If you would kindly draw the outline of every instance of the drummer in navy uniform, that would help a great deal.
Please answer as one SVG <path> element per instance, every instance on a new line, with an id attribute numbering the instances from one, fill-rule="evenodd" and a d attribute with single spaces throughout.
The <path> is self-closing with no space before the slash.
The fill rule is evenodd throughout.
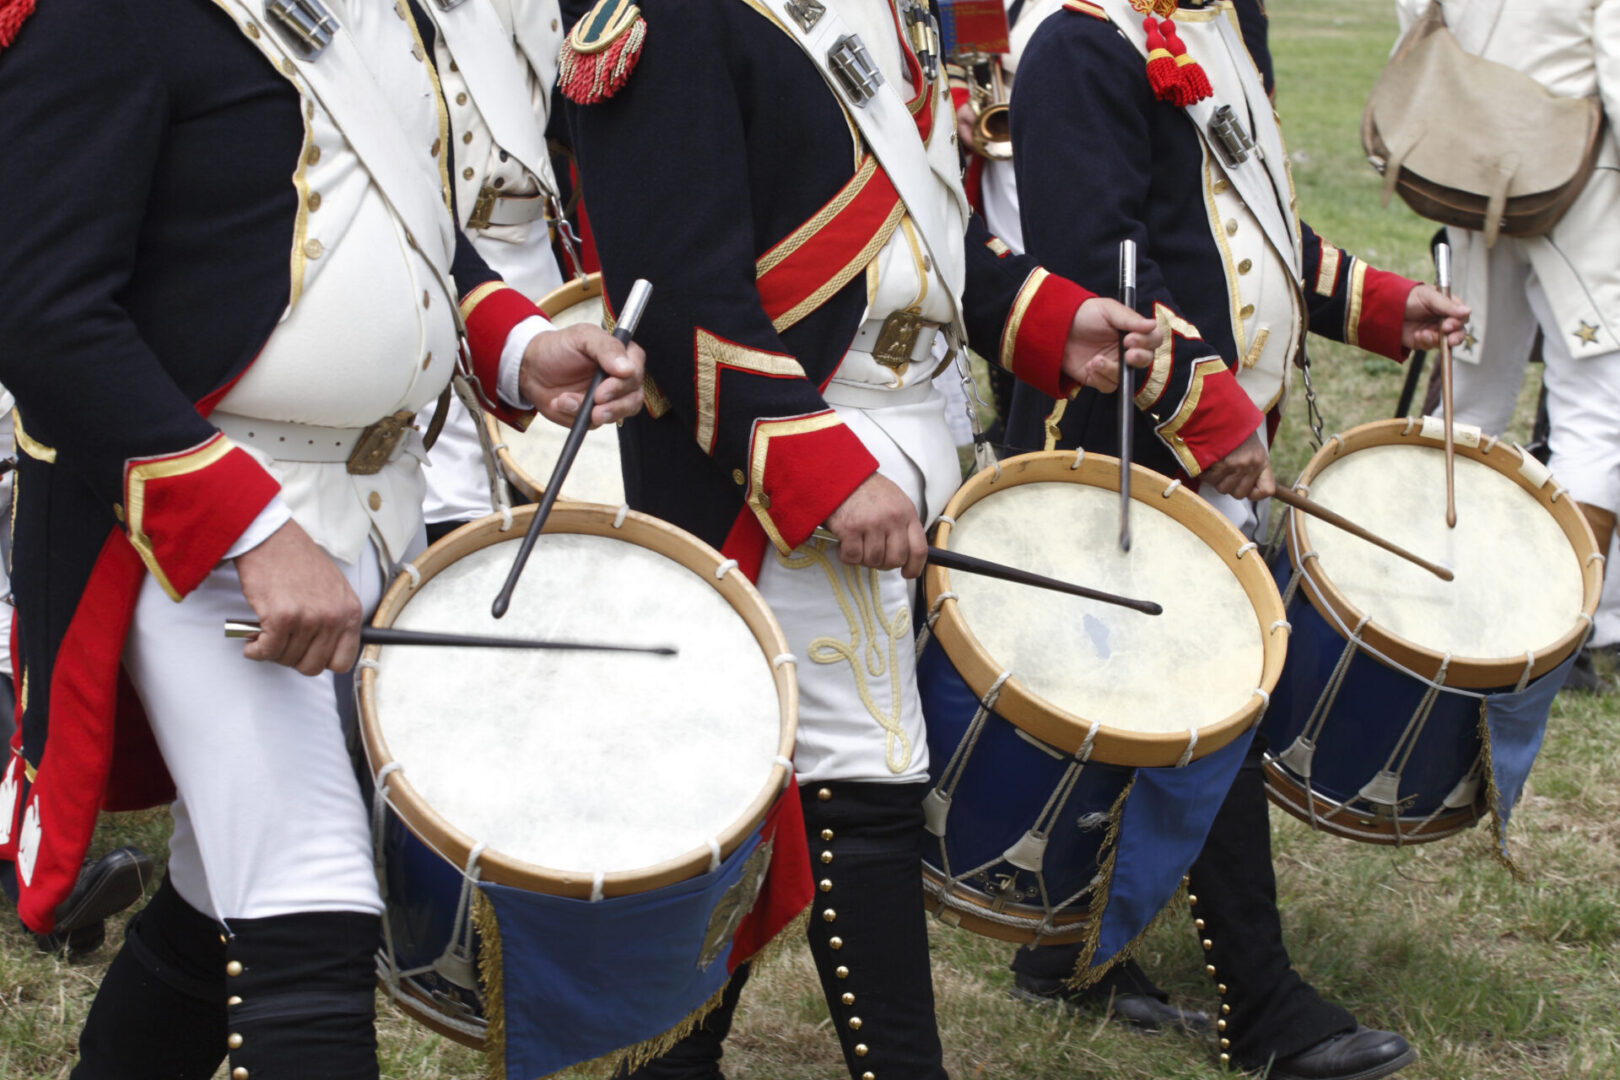
<path id="1" fill-rule="evenodd" d="M 130 928 L 87 1017 L 74 1078 L 209 1078 L 228 1052 L 232 1077 L 375 1077 L 374 966 L 381 910 L 365 811 L 340 730 L 341 673 L 355 662 L 360 623 L 392 565 L 421 532 L 421 437 L 409 420 L 440 393 L 465 343 L 489 407 L 521 424 L 531 403 L 550 419 L 567 423 L 598 365 L 610 372 L 592 419 L 614 421 L 640 407 L 640 357 L 592 328 L 551 332 L 530 301 L 502 284 L 455 229 L 444 101 L 406 6 L 310 0 L 142 5 L 60 0 L 0 3 L 0 188 L 0 377 L 18 398 L 16 543 L 21 729 L 0 785 L 0 856 L 16 859 L 24 921 L 44 932 L 76 875 L 98 811 L 174 802 L 169 877 Z M 222 637 L 224 619 L 253 613 L 264 629 L 246 648 Z M 118 162 L 115 182 L 87 184 Z"/>
<path id="2" fill-rule="evenodd" d="M 1138 364 L 1158 345 L 1151 323 L 1010 251 L 967 214 L 934 23 L 926 8 L 901 0 L 651 0 L 638 9 L 624 0 L 601 0 L 570 32 L 559 71 L 612 309 L 623 302 L 634 276 L 647 276 L 660 291 L 639 330 L 648 354 L 647 411 L 620 431 L 629 503 L 689 529 L 736 560 L 774 609 L 797 661 L 800 726 L 795 760 L 816 888 L 809 923 L 810 946 L 851 1077 L 927 1080 L 945 1075 L 934 1017 L 919 862 L 928 750 L 915 686 L 910 584 L 925 563 L 924 529 L 960 484 L 960 467 L 933 381 L 935 338 L 971 339 L 985 355 L 1059 397 L 1083 383 L 1111 386 L 1120 332 Z M 715 1077 L 739 978 L 724 1003 L 694 1034 L 638 1076 Z"/>
<path id="3" fill-rule="evenodd" d="M 1164 344 L 1133 388 L 1140 421 L 1133 427 L 1136 462 L 1200 485 L 1200 494 L 1253 538 L 1273 485 L 1267 447 L 1283 406 L 1290 367 L 1302 360 L 1306 330 L 1399 360 L 1412 348 L 1434 348 L 1441 332 L 1460 342 L 1467 308 L 1431 288 L 1377 269 L 1323 240 L 1298 220 L 1286 151 L 1253 54 L 1264 41 L 1242 37 L 1231 2 L 1175 4 L 1174 0 L 1033 0 L 1014 34 L 1027 42 L 1017 67 L 1011 114 L 1020 210 L 1029 251 L 1055 270 L 1094 279 L 1116 273 L 1120 240 L 1133 237 L 1139 250 L 1139 297 L 1163 330 Z M 1268 1067 L 1273 1078 L 1371 1078 L 1389 1075 L 1416 1059 L 1400 1035 L 1360 1027 L 1347 1011 L 1324 1000 L 1292 970 L 1282 936 L 1270 856 L 1268 815 L 1257 738 L 1190 873 L 1192 912 L 1219 997 L 1219 1060 L 1247 1070 Z M 1083 391 L 1074 401 L 1058 401 L 1019 387 L 1009 425 L 1009 441 L 1027 447 L 1060 446 L 1119 452 L 1114 394 Z M 1064 999 L 1076 956 L 1069 948 L 1021 950 L 1013 963 L 1022 989 Z M 1076 177 L 1084 177 L 1085 198 L 1076 198 Z"/>

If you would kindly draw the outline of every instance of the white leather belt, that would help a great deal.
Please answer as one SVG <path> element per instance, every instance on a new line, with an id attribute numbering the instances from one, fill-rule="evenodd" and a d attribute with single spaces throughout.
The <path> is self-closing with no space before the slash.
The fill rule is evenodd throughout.
<path id="1" fill-rule="evenodd" d="M 904 312 L 895 312 L 882 319 L 869 319 L 862 323 L 848 349 L 873 355 L 885 366 L 894 369 L 903 369 L 905 364 L 923 362 L 931 357 L 936 336 L 944 327 Z"/>
<path id="2" fill-rule="evenodd" d="M 329 427 L 263 419 L 215 411 L 208 419 L 233 442 L 256 449 L 274 460 L 304 463 L 350 463 L 350 472 L 363 473 L 363 468 L 356 468 L 351 460 L 363 438 L 370 434 L 376 439 L 376 430 L 387 421 L 361 428 Z M 375 460 L 368 463 L 374 473 L 385 462 L 394 460 L 410 446 L 421 446 L 421 434 L 405 425 L 390 442 L 385 435 L 376 447 Z"/>
<path id="3" fill-rule="evenodd" d="M 932 378 L 920 378 L 916 382 L 892 389 L 876 384 L 845 382 L 833 379 L 821 393 L 825 401 L 831 405 L 865 409 L 880 409 L 915 404 L 925 401 L 932 395 L 934 388 Z"/>
<path id="4" fill-rule="evenodd" d="M 502 195 L 492 188 L 487 186 L 481 189 L 467 224 L 468 229 L 478 230 L 492 226 L 507 226 L 528 224 L 544 216 L 547 200 L 543 193 L 522 196 Z"/>

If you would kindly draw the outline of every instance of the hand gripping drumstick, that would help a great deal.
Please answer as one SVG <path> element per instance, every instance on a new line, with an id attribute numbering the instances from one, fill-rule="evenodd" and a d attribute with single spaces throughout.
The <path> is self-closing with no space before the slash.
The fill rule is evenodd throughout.
<path id="1" fill-rule="evenodd" d="M 1447 336 L 1441 331 L 1439 347 L 1442 388 L 1442 405 L 1445 455 L 1446 519 L 1449 527 L 1455 528 L 1457 520 L 1454 479 L 1453 375 L 1451 347 Z M 1451 250 L 1448 243 L 1442 242 L 1435 246 L 1437 286 L 1444 296 L 1451 297 Z"/>
<path id="2" fill-rule="evenodd" d="M 1119 364 L 1118 411 L 1120 439 L 1119 461 L 1120 465 L 1120 516 L 1119 543 L 1122 551 L 1129 553 L 1131 545 L 1129 518 L 1131 497 L 1130 488 L 1134 403 L 1131 388 L 1130 371 L 1126 361 L 1125 335 L 1121 333 L 1118 339 Z M 1135 240 L 1125 238 L 1120 245 L 1119 274 L 1119 289 L 1121 302 L 1134 312 L 1137 298 L 1137 262 Z"/>
<path id="3" fill-rule="evenodd" d="M 1318 518 L 1421 567 L 1447 582 L 1454 580 L 1454 572 L 1443 566 L 1430 562 L 1332 511 L 1301 494 L 1288 488 L 1276 487 L 1273 497 L 1295 509 Z"/>
<path id="4" fill-rule="evenodd" d="M 361 644 L 524 649 L 638 653 L 663 656 L 678 656 L 678 649 L 668 646 L 635 646 L 600 643 L 559 641 L 404 630 L 366 625 L 361 628 Z M 261 631 L 260 622 L 244 618 L 226 620 L 223 631 L 227 638 L 256 638 Z"/>
<path id="5" fill-rule="evenodd" d="M 1162 615 L 1162 606 L 1155 602 L 1135 599 L 1063 581 L 1027 571 L 930 545 L 927 549 L 927 562 L 945 569 L 979 575 L 1067 594 L 1127 608 L 1149 615 Z M 813 537 L 835 544 L 840 542 L 838 537 L 827 529 L 819 527 L 813 531 Z"/>
<path id="6" fill-rule="evenodd" d="M 559 493 L 565 478 L 580 450 L 589 427 L 595 394 L 604 377 L 604 371 L 598 367 L 581 401 L 580 406 L 539 504 L 524 536 L 507 578 L 492 605 L 492 615 L 498 619 L 503 617 L 508 609 L 518 581 Z M 621 343 L 628 345 L 638 325 L 653 288 L 645 279 L 637 279 L 632 286 L 620 318 L 612 336 Z"/>

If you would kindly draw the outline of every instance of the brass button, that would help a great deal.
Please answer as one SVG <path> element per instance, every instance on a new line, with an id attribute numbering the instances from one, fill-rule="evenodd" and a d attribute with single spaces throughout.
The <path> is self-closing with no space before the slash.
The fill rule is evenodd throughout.
<path id="1" fill-rule="evenodd" d="M 459 92 L 456 97 L 456 104 L 462 106 L 467 105 L 468 97 L 465 92 Z"/>
<path id="2" fill-rule="evenodd" d="M 1217 1021 L 1217 1029 L 1220 1033 L 1226 1031 L 1227 1021 L 1223 1019 Z"/>
<path id="3" fill-rule="evenodd" d="M 550 23 L 550 27 L 552 31 L 557 31 L 560 26 L 558 19 L 553 18 Z"/>
<path id="4" fill-rule="evenodd" d="M 497 177 L 493 181 L 492 186 L 496 189 L 500 189 L 504 187 L 505 182 L 504 178 Z"/>
<path id="5" fill-rule="evenodd" d="M 1221 1009 L 1221 1014 L 1226 1015 L 1230 1013 L 1230 1004 L 1222 1004 Z"/>
<path id="6" fill-rule="evenodd" d="M 863 1025 L 863 1021 L 857 1016 L 853 1016 L 848 1020 L 848 1025 L 851 1030 L 860 1030 Z"/>
<path id="7" fill-rule="evenodd" d="M 1225 222 L 1225 230 L 1228 236 L 1234 235 L 1237 232 L 1239 227 L 1238 223 L 1234 218 Z"/>
<path id="8" fill-rule="evenodd" d="M 304 243 L 304 252 L 307 258 L 312 259 L 317 259 L 321 257 L 324 252 L 324 246 L 318 239 L 310 238 Z"/>
<path id="9" fill-rule="evenodd" d="M 231 1076 L 233 1080 L 249 1080 L 249 1069 L 239 1066 L 232 1070 Z"/>
<path id="10" fill-rule="evenodd" d="M 314 165 L 319 162 L 321 155 L 321 149 L 319 145 L 311 145 L 305 155 L 305 161 L 306 165 Z"/>
<path id="11" fill-rule="evenodd" d="M 1200 918 L 1194 920 L 1195 929 L 1201 931 L 1205 928 L 1205 921 Z"/>
<path id="12" fill-rule="evenodd" d="M 425 55 L 421 43 L 415 43 L 412 48 L 412 56 L 419 61 L 425 60 Z"/>
<path id="13" fill-rule="evenodd" d="M 835 976 L 839 979 L 847 979 L 849 975 L 849 969 L 844 966 L 839 966 L 835 971 Z"/>
<path id="14" fill-rule="evenodd" d="M 470 131 L 466 131 L 462 137 L 462 141 L 466 144 L 470 144 L 473 140 L 473 133 Z"/>
<path id="15" fill-rule="evenodd" d="M 1203 949 L 1207 951 L 1213 948 L 1212 940 L 1206 938 L 1201 941 Z"/>
<path id="16" fill-rule="evenodd" d="M 743 485 L 746 479 L 744 473 L 739 469 L 734 469 L 732 473 L 732 480 L 738 485 Z"/>
<path id="17" fill-rule="evenodd" d="M 843 945 L 841 937 L 834 936 L 829 939 L 829 947 L 835 951 L 841 949 Z"/>
<path id="18" fill-rule="evenodd" d="M 1252 269 L 1252 260 L 1245 258 L 1238 263 L 1237 269 L 1240 274 L 1248 274 Z"/>
<path id="19" fill-rule="evenodd" d="M 854 994 L 850 992 L 846 992 L 841 996 L 841 1000 L 844 1005 L 849 1006 L 854 1004 L 856 999 Z"/>
<path id="20" fill-rule="evenodd" d="M 870 1049 L 864 1044 L 857 1044 L 854 1048 L 854 1052 L 857 1057 L 866 1057 Z"/>
<path id="21" fill-rule="evenodd" d="M 932 261 L 930 255 L 924 254 L 922 258 L 922 268 L 925 273 L 932 270 Z"/>
<path id="22" fill-rule="evenodd" d="M 1222 1053 L 1219 1058 L 1220 1062 L 1223 1066 L 1229 1064 L 1230 1058 L 1228 1054 Z"/>
<path id="23" fill-rule="evenodd" d="M 829 828 L 823 828 L 820 835 L 823 841 L 829 842 L 833 840 L 835 835 L 833 830 Z"/>
<path id="24" fill-rule="evenodd" d="M 456 62 L 452 59 L 449 65 L 449 70 L 452 72 L 459 72 L 459 68 Z"/>
<path id="25" fill-rule="evenodd" d="M 285 75 L 290 77 L 296 74 L 296 66 L 289 57 L 288 59 L 283 59 L 280 65 L 280 69 Z"/>
<path id="26" fill-rule="evenodd" d="M 874 1073 L 869 1071 L 864 1073 L 863 1072 L 862 1080 L 876 1080 Z M 953 134 L 953 140 L 954 138 L 954 132 Z"/>
<path id="27" fill-rule="evenodd" d="M 382 504 L 382 498 L 378 492 L 374 491 L 368 495 L 368 504 L 372 511 L 379 511 Z"/>
<path id="28" fill-rule="evenodd" d="M 1227 994 L 1227 985 L 1223 983 L 1218 983 L 1217 988 L 1218 994 L 1223 995 Z"/>
<path id="29" fill-rule="evenodd" d="M 236 977 L 241 975 L 244 969 L 241 961 L 232 960 L 227 963 L 226 968 L 227 975 L 231 977 Z"/>
<path id="30" fill-rule="evenodd" d="M 254 23 L 248 23 L 245 27 L 245 31 L 250 38 L 256 40 L 261 36 L 259 28 Z"/>
<path id="31" fill-rule="evenodd" d="M 312 120 L 314 119 L 316 110 L 314 102 L 308 102 L 305 107 L 305 114 L 308 119 Z"/>
<path id="32" fill-rule="evenodd" d="M 126 517 L 125 509 L 121 503 L 114 503 L 112 509 L 116 520 L 121 523 L 125 521 Z"/>
<path id="33" fill-rule="evenodd" d="M 1220 1041 L 1220 1045 L 1223 1050 L 1229 1049 L 1230 1044 L 1230 1040 L 1226 1038 L 1222 1038 Z"/>
<path id="34" fill-rule="evenodd" d="M 225 934 L 221 933 L 219 936 L 219 941 L 221 945 L 228 944 L 228 939 Z"/>
<path id="35" fill-rule="evenodd" d="M 423 295 L 423 301 L 422 299 L 424 310 L 430 307 L 431 300 L 430 293 L 425 289 Z"/>
<path id="36" fill-rule="evenodd" d="M 1206 974 L 1212 977 L 1215 975 L 1216 971 L 1215 967 L 1212 965 L 1206 965 Z"/>
<path id="37" fill-rule="evenodd" d="M 308 208 L 311 212 L 318 211 L 322 203 L 322 195 L 318 192 L 310 192 L 307 202 Z"/>
<path id="38" fill-rule="evenodd" d="M 397 0 L 394 9 L 397 16 L 402 19 L 407 18 L 407 9 L 404 0 Z"/>
<path id="39" fill-rule="evenodd" d="M 832 794 L 829 788 L 823 787 L 818 789 L 817 796 L 818 800 L 824 802 L 830 801 Z"/>
<path id="40" fill-rule="evenodd" d="M 822 879 L 819 883 L 819 889 L 823 892 L 830 892 L 833 886 L 831 879 Z"/>
<path id="41" fill-rule="evenodd" d="M 432 360 L 432 355 L 430 351 L 424 357 L 422 364 L 422 369 L 426 370 L 430 367 Z"/>
<path id="42" fill-rule="evenodd" d="M 243 999 L 239 996 L 233 995 L 228 998 L 227 1003 L 228 1007 L 234 1007 L 241 1004 Z"/>
<path id="43" fill-rule="evenodd" d="M 463 170 L 463 175 L 464 179 L 471 180 L 474 175 L 474 168 L 468 167 Z"/>
<path id="44" fill-rule="evenodd" d="M 837 916 L 835 910 L 831 908 L 823 909 L 822 916 L 823 920 L 828 923 L 831 923 L 835 921 Z"/>
<path id="45" fill-rule="evenodd" d="M 821 854 L 820 859 L 823 864 L 830 864 L 833 860 L 833 853 L 829 850 L 824 850 Z"/>
<path id="46" fill-rule="evenodd" d="M 1240 317 L 1245 319 L 1250 317 L 1254 314 L 1255 308 L 1251 303 L 1243 306 L 1240 310 Z"/>
<path id="47" fill-rule="evenodd" d="M 442 148 L 442 140 L 436 137 L 430 147 L 430 156 L 437 157 Z"/>
<path id="48" fill-rule="evenodd" d="M 1230 189 L 1230 184 L 1228 180 L 1220 179 L 1213 182 L 1211 186 L 1212 193 L 1220 194 Z"/>
<path id="49" fill-rule="evenodd" d="M 1188 900 L 1189 906 L 1196 906 L 1198 899 L 1196 895 L 1188 894 Z"/>
<path id="50" fill-rule="evenodd" d="M 241 1034 L 237 1033 L 233 1033 L 228 1036 L 227 1044 L 230 1049 L 240 1049 L 243 1044 L 243 1038 Z"/>

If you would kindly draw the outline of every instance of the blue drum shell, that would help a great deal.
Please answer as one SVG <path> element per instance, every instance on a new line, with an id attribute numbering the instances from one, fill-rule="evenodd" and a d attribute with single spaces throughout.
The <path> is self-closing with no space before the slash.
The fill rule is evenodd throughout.
<path id="1" fill-rule="evenodd" d="M 383 882 L 386 916 L 396 969 L 401 972 L 433 964 L 449 946 L 462 896 L 463 877 L 460 871 L 426 845 L 389 808 L 383 824 Z M 411 977 L 422 990 L 451 997 L 476 1015 L 482 1016 L 481 998 L 476 990 L 457 986 L 432 971 Z"/>
<path id="2" fill-rule="evenodd" d="M 1429 687 L 1423 682 L 1358 648 L 1318 737 L 1309 786 L 1320 797 L 1337 802 L 1351 799 L 1383 768 Z M 1431 815 L 1474 767 L 1484 747 L 1479 730 L 1482 703 L 1476 692 L 1464 693 L 1442 688 L 1400 774 L 1401 820 L 1415 823 Z M 1347 638 L 1311 604 L 1303 581 L 1286 608 L 1291 630 L 1287 659 L 1261 727 L 1273 757 L 1284 752 L 1302 733 L 1347 644 Z M 1284 595 L 1294 570 L 1285 545 L 1271 561 L 1273 575 Z"/>
<path id="3" fill-rule="evenodd" d="M 1006 898 L 1024 917 L 1040 918 L 1044 902 L 1034 874 L 1007 863 L 1003 855 L 1035 825 L 1074 758 L 1029 736 L 995 713 L 990 714 L 953 791 L 943 842 L 930 834 L 924 841 L 924 864 L 942 876 L 946 857 L 952 874 L 990 864 L 964 884 L 989 898 L 1011 889 Z M 1087 762 L 1051 828 L 1042 868 L 1047 899 L 1054 908 L 1087 889 L 1099 871 L 1109 814 L 1135 774 L 1134 768 Z M 930 638 L 918 660 L 917 680 L 928 733 L 932 783 L 937 784 L 971 725 L 981 703 L 952 664 L 938 640 Z M 1091 900 L 1087 893 L 1067 913 L 1069 923 L 1085 914 Z"/>

